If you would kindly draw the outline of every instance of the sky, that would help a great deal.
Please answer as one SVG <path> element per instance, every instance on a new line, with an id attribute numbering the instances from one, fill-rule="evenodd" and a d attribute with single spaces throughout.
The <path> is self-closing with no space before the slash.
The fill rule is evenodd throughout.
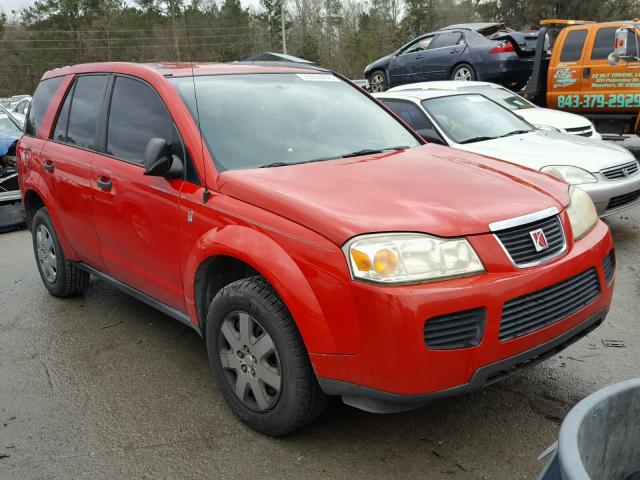
<path id="1" fill-rule="evenodd" d="M 0 0 L 0 10 L 2 10 L 9 15 L 12 10 L 18 10 L 29 6 L 33 4 L 34 0 Z M 257 7 L 259 4 L 259 0 L 241 0 L 241 4 L 246 7 Z M 127 3 L 133 3 L 131 0 Z"/>

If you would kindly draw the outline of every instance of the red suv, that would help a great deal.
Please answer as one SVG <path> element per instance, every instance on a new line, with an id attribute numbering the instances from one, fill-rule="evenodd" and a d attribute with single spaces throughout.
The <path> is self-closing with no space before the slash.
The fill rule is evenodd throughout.
<path id="1" fill-rule="evenodd" d="M 105 63 L 67 67 L 46 73 L 38 86 L 17 151 L 21 189 L 42 281 L 53 295 L 64 297 L 84 292 L 93 274 L 191 327 L 205 338 L 214 377 L 233 411 L 253 428 L 271 435 L 285 434 L 313 420 L 324 408 L 328 394 L 341 396 L 345 403 L 372 412 L 392 412 L 419 406 L 434 398 L 465 392 L 491 384 L 562 349 L 603 322 L 610 304 L 614 271 L 613 243 L 607 226 L 600 221 L 587 194 L 545 175 L 507 163 L 427 143 L 364 91 L 325 69 L 239 63 L 210 65 Z"/>

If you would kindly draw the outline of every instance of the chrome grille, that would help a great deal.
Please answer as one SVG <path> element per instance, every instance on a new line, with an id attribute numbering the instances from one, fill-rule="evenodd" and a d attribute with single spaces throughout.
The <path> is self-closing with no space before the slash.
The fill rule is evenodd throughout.
<path id="1" fill-rule="evenodd" d="M 586 137 L 590 137 L 593 136 L 594 132 L 593 128 L 590 126 L 586 126 L 582 127 L 566 128 L 565 131 L 570 134 Z"/>
<path id="2" fill-rule="evenodd" d="M 601 173 L 606 179 L 611 180 L 618 180 L 627 178 L 634 175 L 638 173 L 638 162 L 634 160 L 630 162 L 614 167 L 609 168 L 601 171 Z"/>
<path id="3" fill-rule="evenodd" d="M 506 229 L 493 232 L 506 251 L 515 265 L 521 267 L 529 266 L 541 263 L 558 255 L 566 249 L 566 242 L 562 224 L 558 216 L 554 216 Z M 539 251 L 537 250 L 531 233 L 538 230 L 543 230 L 547 243 L 547 248 Z"/>

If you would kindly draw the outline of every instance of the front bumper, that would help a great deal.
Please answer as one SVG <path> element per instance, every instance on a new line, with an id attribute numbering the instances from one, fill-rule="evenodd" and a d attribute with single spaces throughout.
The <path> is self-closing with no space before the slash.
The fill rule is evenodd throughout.
<path id="1" fill-rule="evenodd" d="M 640 173 L 636 174 L 631 177 L 621 180 L 607 180 L 599 173 L 594 173 L 599 182 L 596 183 L 577 185 L 583 190 L 590 195 L 595 205 L 598 215 L 601 217 L 608 216 L 620 212 L 640 203 Z"/>
<path id="2" fill-rule="evenodd" d="M 612 278 L 606 279 L 602 261 L 613 250 L 613 242 L 607 226 L 600 221 L 591 232 L 575 244 L 568 238 L 568 251 L 564 256 L 540 266 L 522 269 L 514 267 L 493 236 L 488 234 L 470 237 L 469 241 L 484 261 L 487 273 L 478 276 L 420 285 L 389 287 L 352 282 L 361 326 L 362 348 L 357 355 L 310 354 L 311 359 L 322 389 L 328 394 L 341 395 L 346 403 L 368 411 L 385 412 L 399 411 L 417 407 L 432 399 L 467 392 L 490 384 L 554 354 L 602 322 L 610 305 L 613 288 Z M 554 323 L 513 339 L 500 341 L 499 336 L 503 305 L 510 300 L 541 290 L 570 278 L 592 268 L 596 269 L 600 290 L 599 296 L 586 306 Z M 481 342 L 477 346 L 450 350 L 434 350 L 425 345 L 424 326 L 427 319 L 475 308 L 486 308 L 486 322 Z M 563 223 L 568 226 L 568 220 L 563 213 Z"/>

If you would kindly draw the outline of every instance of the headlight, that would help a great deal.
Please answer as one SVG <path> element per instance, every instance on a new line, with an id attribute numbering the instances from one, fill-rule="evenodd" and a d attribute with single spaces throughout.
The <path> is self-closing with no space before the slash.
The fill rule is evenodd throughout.
<path id="1" fill-rule="evenodd" d="M 535 128 L 541 130 L 545 131 L 558 132 L 562 132 L 562 130 L 552 126 L 548 125 L 534 125 Z"/>
<path id="2" fill-rule="evenodd" d="M 597 179 L 594 175 L 587 171 L 578 167 L 562 165 L 557 165 L 555 166 L 545 166 L 539 171 L 549 174 L 572 185 L 576 185 L 592 183 L 597 183 Z"/>
<path id="3" fill-rule="evenodd" d="M 468 275 L 483 272 L 484 268 L 476 253 L 466 239 L 451 239 L 439 238 L 423 234 L 405 233 L 390 233 L 388 234 L 375 234 L 356 237 L 350 241 L 343 247 L 353 278 L 386 284 L 409 283 Z"/>
<path id="4" fill-rule="evenodd" d="M 574 241 L 578 240 L 588 233 L 597 224 L 598 216 L 594 205 L 589 195 L 578 187 L 571 186 L 569 189 L 570 203 L 566 210 L 569 218 L 572 230 Z"/>

